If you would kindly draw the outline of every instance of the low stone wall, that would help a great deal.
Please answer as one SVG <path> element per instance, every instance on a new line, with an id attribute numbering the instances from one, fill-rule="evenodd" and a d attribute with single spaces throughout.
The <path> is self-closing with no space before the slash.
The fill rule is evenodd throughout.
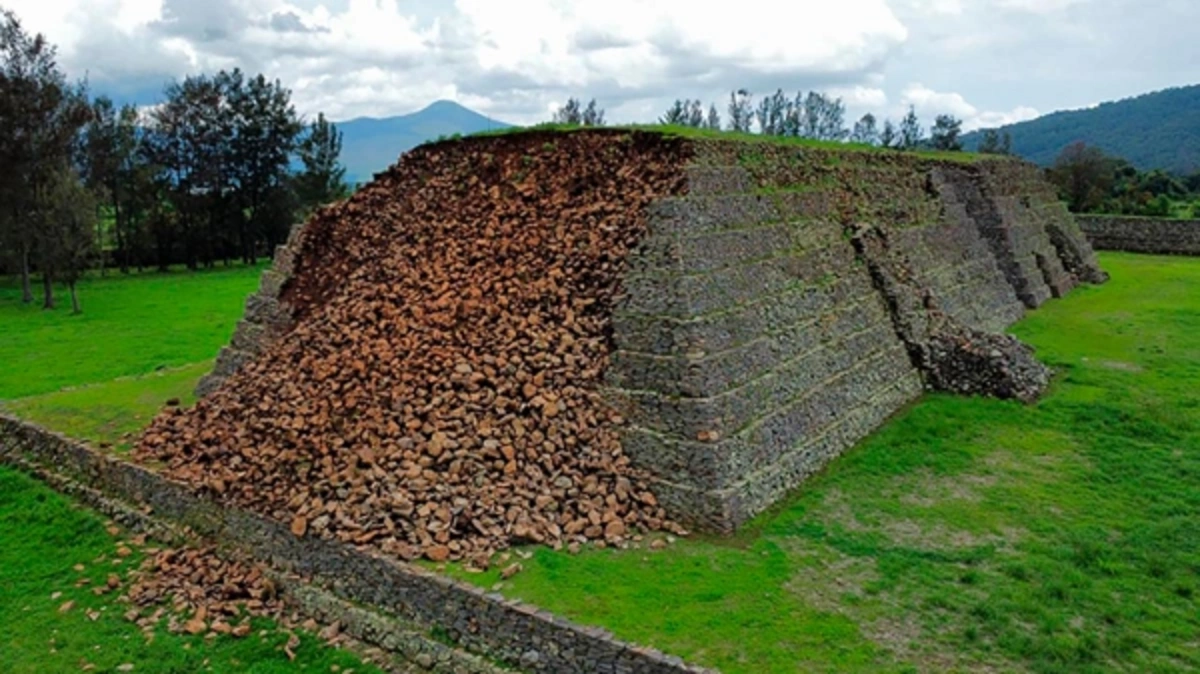
<path id="1" fill-rule="evenodd" d="M 697 673 L 711 671 L 692 666 L 675 657 L 617 640 L 603 629 L 579 626 L 536 607 L 418 568 L 334 541 L 294 536 L 286 525 L 243 510 L 220 506 L 147 469 L 94 451 L 85 445 L 11 417 L 0 415 L 0 462 L 69 479 L 108 498 L 124 501 L 157 518 L 181 526 L 285 572 L 313 579 L 344 600 L 361 603 L 417 625 L 442 629 L 462 648 L 527 672 L 627 672 L 631 674 Z"/>
<path id="2" fill-rule="evenodd" d="M 1200 220 L 1190 220 L 1121 216 L 1091 215 L 1077 215 L 1076 219 L 1093 246 L 1098 249 L 1156 254 L 1200 255 Z"/>

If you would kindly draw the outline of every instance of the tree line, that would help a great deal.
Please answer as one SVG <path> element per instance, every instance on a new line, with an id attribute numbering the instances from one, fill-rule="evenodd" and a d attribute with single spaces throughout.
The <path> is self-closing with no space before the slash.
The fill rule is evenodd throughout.
<path id="1" fill-rule="evenodd" d="M 792 97 L 780 90 L 755 102 L 753 95 L 744 88 L 731 91 L 724 121 L 716 105 L 692 99 L 676 99 L 655 122 L 661 124 L 717 131 L 796 137 L 829 142 L 844 142 L 907 151 L 919 150 L 962 151 L 961 132 L 962 121 L 951 115 L 938 115 L 927 133 L 912 105 L 898 123 L 867 113 L 852 124 L 847 123 L 844 101 L 819 92 L 798 92 Z M 1056 185 L 1071 211 L 1161 217 L 1200 217 L 1200 172 L 1184 177 L 1160 170 L 1140 171 L 1124 158 L 1110 156 L 1098 148 L 1079 141 L 1064 148 L 1053 165 L 1043 170 L 1048 180 Z M 604 124 L 604 113 L 593 98 L 586 106 L 573 97 L 553 114 L 552 123 L 588 126 Z M 993 129 L 983 129 L 977 153 L 1013 155 L 1011 134 Z"/>
<path id="2" fill-rule="evenodd" d="M 1162 170 L 1140 171 L 1125 159 L 1107 154 L 1099 148 L 1083 142 L 1074 142 L 1062 150 L 1051 167 L 1046 170 L 1047 176 L 1058 188 L 1061 196 L 1073 212 L 1113 214 L 1154 217 L 1200 217 L 1200 170 L 1188 176 L 1177 176 Z"/>
<path id="3" fill-rule="evenodd" d="M 261 75 L 250 76 L 237 69 L 193 76 L 166 85 L 161 103 L 146 109 L 117 105 L 105 95 L 91 96 L 87 81 L 69 81 L 56 62 L 56 49 L 42 34 L 29 34 L 12 11 L 0 10 L 0 164 L 6 168 L 0 175 L 0 272 L 19 275 L 24 302 L 34 302 L 34 279 L 40 278 L 43 307 L 55 307 L 54 284 L 67 286 L 76 312 L 79 308 L 75 285 L 87 268 L 115 268 L 124 272 L 182 264 L 191 269 L 241 261 L 252 265 L 285 240 L 292 224 L 319 206 L 349 194 L 340 160 L 342 133 L 322 115 L 309 123 L 301 119 L 291 102 L 291 91 Z"/>
<path id="4" fill-rule="evenodd" d="M 788 94 L 781 89 L 756 101 L 753 94 L 744 87 L 731 92 L 726 108 L 725 122 L 715 103 L 706 106 L 698 99 L 676 99 L 657 120 L 658 124 L 690 127 L 700 129 L 804 138 L 829 142 L 844 142 L 910 151 L 921 150 L 962 151 L 962 120 L 948 114 L 938 115 L 927 132 L 912 105 L 898 123 L 867 113 L 851 124 L 847 122 L 845 105 L 842 99 L 817 91 Z M 553 113 L 551 123 L 587 126 L 604 125 L 604 112 L 593 99 L 585 106 L 577 98 L 571 98 Z M 994 154 L 1011 154 L 1011 136 L 994 130 L 985 130 L 978 152 Z"/>

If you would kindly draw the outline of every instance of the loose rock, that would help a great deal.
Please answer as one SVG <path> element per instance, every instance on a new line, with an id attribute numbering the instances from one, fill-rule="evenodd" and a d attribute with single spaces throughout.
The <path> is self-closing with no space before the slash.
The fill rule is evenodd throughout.
<path id="1" fill-rule="evenodd" d="M 335 538 L 407 559 L 471 560 L 524 541 L 559 547 L 582 537 L 618 544 L 630 529 L 647 531 L 673 527 L 651 492 L 648 476 L 630 467 L 619 440 L 620 415 L 606 406 L 598 391 L 609 362 L 612 313 L 628 253 L 645 236 L 644 208 L 653 198 L 678 193 L 685 183 L 681 143 L 655 134 L 555 134 L 556 152 L 539 151 L 545 138 L 530 133 L 504 142 L 439 144 L 415 151 L 352 198 L 319 212 L 306 226 L 294 276 L 282 291 L 295 323 L 293 329 L 190 409 L 166 408 L 135 444 L 134 459 L 162 463 L 167 476 L 193 485 L 218 500 L 255 510 L 290 526 L 296 535 Z"/>

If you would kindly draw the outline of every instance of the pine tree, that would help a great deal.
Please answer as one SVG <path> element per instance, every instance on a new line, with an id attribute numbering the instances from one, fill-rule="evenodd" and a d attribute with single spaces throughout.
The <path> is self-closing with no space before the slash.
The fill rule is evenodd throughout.
<path id="1" fill-rule="evenodd" d="M 310 126 L 307 133 L 299 142 L 298 153 L 304 168 L 295 178 L 296 191 L 302 213 L 309 214 L 319 206 L 347 197 L 350 191 L 344 180 L 345 169 L 339 162 L 343 139 L 343 133 L 321 113 Z"/>
<path id="2" fill-rule="evenodd" d="M 715 104 L 710 104 L 707 116 L 705 122 L 705 128 L 713 131 L 717 131 L 721 129 L 721 120 L 719 112 Z"/>
<path id="3" fill-rule="evenodd" d="M 982 131 L 982 138 L 978 146 L 977 151 L 982 154 L 1000 154 L 1000 144 L 998 132 L 994 129 L 987 129 Z"/>
<path id="4" fill-rule="evenodd" d="M 683 125 L 687 116 L 686 103 L 682 100 L 676 99 L 670 108 L 658 120 L 659 124 L 670 125 Z"/>
<path id="5" fill-rule="evenodd" d="M 924 138 L 924 131 L 921 126 L 914 107 L 910 105 L 908 112 L 901 121 L 899 132 L 899 148 L 906 150 L 912 150 L 918 148 L 921 144 Z"/>
<path id="6" fill-rule="evenodd" d="M 591 99 L 582 114 L 581 119 L 582 126 L 603 126 L 605 122 L 604 118 L 605 114 L 604 110 L 597 107 L 596 99 Z"/>
<path id="7" fill-rule="evenodd" d="M 752 97 L 749 91 L 745 89 L 740 89 L 731 93 L 729 105 L 730 127 L 731 131 L 746 133 L 750 133 L 753 117 L 753 108 Z"/>
<path id="8" fill-rule="evenodd" d="M 49 173 L 44 192 L 45 206 L 38 210 L 43 221 L 39 223 L 39 242 L 42 252 L 42 272 L 65 283 L 70 294 L 73 314 L 81 313 L 76 284 L 91 262 L 95 253 L 97 213 L 97 204 L 95 198 L 68 164 L 64 161 Z M 46 308 L 53 308 L 54 304 L 52 292 L 47 291 Z"/>
<path id="9" fill-rule="evenodd" d="M 867 113 L 856 123 L 850 137 L 851 142 L 870 145 L 875 145 L 879 140 L 879 133 L 875 116 L 871 113 Z"/>
<path id="10" fill-rule="evenodd" d="M 885 120 L 884 126 L 879 138 L 880 146 L 884 148 L 892 148 L 897 147 L 898 133 L 895 126 L 891 120 Z"/>
<path id="11" fill-rule="evenodd" d="M 955 152 L 963 150 L 960 138 L 962 121 L 950 115 L 943 114 L 937 116 L 931 131 L 931 141 L 933 148 L 938 150 Z"/>

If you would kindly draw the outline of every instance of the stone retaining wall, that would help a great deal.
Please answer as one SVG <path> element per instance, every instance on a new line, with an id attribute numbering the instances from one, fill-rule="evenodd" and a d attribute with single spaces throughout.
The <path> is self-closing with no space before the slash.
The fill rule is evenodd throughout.
<path id="1" fill-rule="evenodd" d="M 195 389 L 195 394 L 199 399 L 214 390 L 243 364 L 258 355 L 276 338 L 291 328 L 292 320 L 290 313 L 280 301 L 281 290 L 293 273 L 297 256 L 302 244 L 303 223 L 292 226 L 287 242 L 276 247 L 271 268 L 263 272 L 258 290 L 247 298 L 243 318 L 239 321 L 229 344 L 220 350 L 213 370 L 202 378 Z"/>
<path id="2" fill-rule="evenodd" d="M 1008 158 L 953 161 L 906 153 L 822 149 L 782 144 L 691 140 L 685 194 L 655 201 L 647 213 L 649 232 L 629 260 L 613 322 L 613 351 L 603 394 L 623 416 L 623 447 L 635 465 L 655 475 L 655 493 L 672 517 L 706 530 L 729 532 L 766 508 L 926 390 L 947 383 L 929 371 L 966 374 L 960 363 L 930 364 L 931 355 L 958 353 L 942 329 L 952 324 L 958 343 L 979 342 L 975 337 L 999 333 L 1050 298 L 1063 296 L 1079 283 L 1099 283 L 1107 279 L 1079 227 L 1033 164 Z M 289 241 L 252 305 L 266 308 L 248 315 L 199 393 L 203 395 L 288 325 L 288 310 L 278 301 L 278 290 L 290 275 L 298 246 Z M 948 348 L 929 349 L 930 339 Z M 997 372 L 1015 370 L 999 363 Z"/>
<path id="3" fill-rule="evenodd" d="M 162 520 L 178 525 L 288 573 L 312 579 L 342 599 L 367 605 L 427 629 L 439 628 L 461 647 L 526 672 L 627 672 L 631 674 L 699 673 L 708 671 L 657 651 L 618 641 L 602 629 L 580 626 L 532 606 L 418 568 L 337 542 L 292 535 L 286 526 L 253 513 L 218 505 L 142 467 L 102 454 L 85 445 L 11 417 L 0 415 L 0 462 L 65 478 L 97 492 L 100 496 L 123 501 Z"/>
<path id="4" fill-rule="evenodd" d="M 933 338 L 943 319 L 968 331 L 1000 332 L 1051 297 L 1060 297 L 1080 282 L 1101 282 L 1106 278 L 1077 227 L 1033 167 L 1014 160 L 940 161 L 902 153 L 843 152 L 767 144 L 698 142 L 687 195 L 657 201 L 649 211 L 649 234 L 635 253 L 624 281 L 625 297 L 614 315 L 615 350 L 607 376 L 607 396 L 628 421 L 622 444 L 634 463 L 656 474 L 655 493 L 674 515 L 704 530 L 731 531 L 771 505 L 927 389 L 928 349 L 913 340 Z M 895 289 L 885 292 L 876 273 L 883 269 L 911 296 L 899 307 Z M 880 244 L 855 247 L 855 232 L 866 227 Z"/>
<path id="5" fill-rule="evenodd" d="M 1077 215 L 1076 219 L 1094 247 L 1098 249 L 1156 254 L 1200 255 L 1200 220 L 1189 220 L 1120 216 L 1094 215 Z"/>

